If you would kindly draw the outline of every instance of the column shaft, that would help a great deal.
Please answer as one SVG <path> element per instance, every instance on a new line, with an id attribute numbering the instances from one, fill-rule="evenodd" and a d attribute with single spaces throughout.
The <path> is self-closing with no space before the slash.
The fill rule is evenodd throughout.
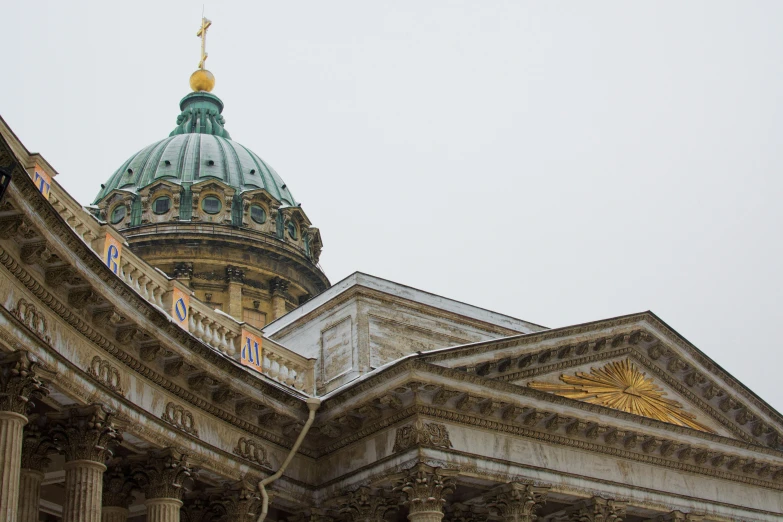
<path id="1" fill-rule="evenodd" d="M 103 507 L 102 513 L 101 522 L 126 522 L 128 517 L 129 512 L 128 509 L 121 507 Z"/>
<path id="2" fill-rule="evenodd" d="M 147 522 L 180 522 L 180 510 L 183 504 L 180 500 L 167 498 L 160 498 L 156 499 L 150 499 L 145 502 L 147 509 Z"/>
<path id="3" fill-rule="evenodd" d="M 411 511 L 407 518 L 411 522 L 440 522 L 443 518 L 444 514 L 440 511 L 423 511 L 417 512 Z"/>
<path id="4" fill-rule="evenodd" d="M 0 520 L 11 522 L 16 522 L 19 499 L 19 486 L 21 467 L 21 459 L 23 435 L 23 427 L 27 422 L 27 418 L 20 414 L 2 410 L 0 414 Z"/>
<path id="5" fill-rule="evenodd" d="M 20 488 L 18 510 L 18 522 L 38 522 L 39 518 L 40 488 L 44 477 L 44 473 L 40 471 L 28 469 L 22 469 L 20 477 Z"/>
<path id="6" fill-rule="evenodd" d="M 65 500 L 63 508 L 63 522 L 101 522 L 101 506 L 103 483 L 102 475 L 106 470 L 106 466 L 98 462 L 87 460 L 74 460 L 66 463 L 64 467 L 65 471 Z"/>

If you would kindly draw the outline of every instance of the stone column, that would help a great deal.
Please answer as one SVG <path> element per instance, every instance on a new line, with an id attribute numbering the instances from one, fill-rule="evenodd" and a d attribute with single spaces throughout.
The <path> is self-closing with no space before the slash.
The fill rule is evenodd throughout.
<path id="1" fill-rule="evenodd" d="M 132 478 L 130 469 L 126 462 L 115 459 L 103 477 L 102 509 L 101 522 L 126 522 L 128 517 L 128 509 L 135 499 L 134 493 L 138 490 L 137 484 Z"/>
<path id="2" fill-rule="evenodd" d="M 443 507 L 446 501 L 445 496 L 454 492 L 456 486 L 453 477 L 457 475 L 456 471 L 435 468 L 423 463 L 418 463 L 406 472 L 391 477 L 395 482 L 395 491 L 403 493 L 405 497 L 405 503 L 409 508 L 408 520 L 412 522 L 440 522 L 443 517 Z"/>
<path id="3" fill-rule="evenodd" d="M 287 313 L 286 306 L 285 292 L 288 290 L 289 282 L 278 277 L 276 277 L 270 280 L 271 305 L 272 319 L 273 321 Z"/>
<path id="4" fill-rule="evenodd" d="M 535 511 L 545 504 L 548 487 L 539 487 L 518 482 L 506 484 L 494 489 L 485 497 L 487 506 L 493 514 L 497 514 L 506 522 L 534 522 L 537 518 Z"/>
<path id="5" fill-rule="evenodd" d="M 230 265 L 226 267 L 226 278 L 228 285 L 228 314 L 241 322 L 243 317 L 242 296 L 242 289 L 244 281 L 244 271 L 238 268 Z"/>
<path id="6" fill-rule="evenodd" d="M 41 370 L 34 355 L 24 351 L 18 351 L 0 355 L 0 520 L 16 522 L 18 510 L 21 472 L 21 464 L 23 441 L 23 429 L 27 421 L 26 413 L 31 404 L 30 399 L 44 395 L 47 391 L 39 378 Z"/>
<path id="7" fill-rule="evenodd" d="M 112 415 L 103 405 L 95 404 L 73 408 L 46 415 L 52 425 L 51 432 L 53 441 L 65 456 L 65 499 L 63 507 L 63 522 L 100 522 L 103 485 L 103 473 L 107 470 L 104 461 L 112 455 L 114 447 L 122 438 L 113 425 Z"/>
<path id="8" fill-rule="evenodd" d="M 18 522 L 39 522 L 40 489 L 44 476 L 44 471 L 50 463 L 48 453 L 54 453 L 56 449 L 49 436 L 45 432 L 45 424 L 46 418 L 42 416 L 32 416 L 24 431 L 21 465 L 20 490 L 18 509 Z"/>
<path id="9" fill-rule="evenodd" d="M 191 470 L 187 461 L 187 456 L 172 448 L 163 449 L 150 451 L 147 456 L 135 456 L 130 459 L 134 464 L 133 475 L 145 493 L 148 522 L 179 522 L 183 496 L 184 482 L 190 478 Z"/>

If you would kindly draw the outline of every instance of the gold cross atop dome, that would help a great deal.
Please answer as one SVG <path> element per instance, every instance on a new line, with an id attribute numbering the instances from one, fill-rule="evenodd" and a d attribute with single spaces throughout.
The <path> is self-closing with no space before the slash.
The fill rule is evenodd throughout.
<path id="1" fill-rule="evenodd" d="M 199 69 L 204 69 L 205 64 L 208 54 L 205 49 L 206 43 L 206 37 L 208 28 L 210 27 L 212 22 L 206 18 L 202 17 L 202 21 L 201 26 L 197 32 L 197 36 L 201 38 L 201 58 L 199 64 Z"/>
<path id="2" fill-rule="evenodd" d="M 666 393 L 630 361 L 626 360 L 611 362 L 600 368 L 591 368 L 590 373 L 578 372 L 573 376 L 561 375 L 560 380 L 565 384 L 530 381 L 529 387 L 561 396 L 611 408 L 681 426 L 685 426 L 699 430 L 714 433 L 711 429 L 697 422 L 694 415 L 684 410 L 682 404 L 665 397 Z"/>
<path id="3" fill-rule="evenodd" d="M 205 62 L 208 56 L 206 49 L 206 39 L 207 31 L 213 22 L 203 17 L 201 25 L 196 35 L 201 39 L 201 55 L 199 65 L 199 69 L 192 74 L 190 78 L 190 83 L 192 90 L 197 92 L 201 91 L 210 92 L 214 87 L 215 83 L 215 79 L 211 72 L 205 69 Z"/>

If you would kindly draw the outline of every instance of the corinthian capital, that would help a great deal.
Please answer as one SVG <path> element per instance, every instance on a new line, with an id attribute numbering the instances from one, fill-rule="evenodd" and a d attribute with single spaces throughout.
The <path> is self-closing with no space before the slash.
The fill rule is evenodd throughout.
<path id="1" fill-rule="evenodd" d="M 65 455 L 66 461 L 81 460 L 87 460 L 103 463 L 107 458 L 112 457 L 115 446 L 123 439 L 114 424 L 113 414 L 101 404 L 74 407 L 62 411 L 46 414 L 51 426 L 50 432 L 52 440 L 61 453 Z"/>
<path id="2" fill-rule="evenodd" d="M 576 522 L 623 522 L 626 511 L 626 502 L 604 499 L 600 497 L 594 497 L 588 500 L 581 502 L 565 510 L 569 520 Z"/>
<path id="3" fill-rule="evenodd" d="M 0 411 L 8 411 L 24 415 L 32 404 L 30 399 L 44 397 L 48 392 L 40 377 L 53 377 L 53 373 L 41 367 L 36 357 L 23 349 L 0 355 Z"/>
<path id="4" fill-rule="evenodd" d="M 135 498 L 134 493 L 139 490 L 137 483 L 133 480 L 130 468 L 127 462 L 115 459 L 118 462 L 113 462 L 109 467 L 107 472 L 103 476 L 102 505 L 106 507 L 116 507 L 127 508 L 134 502 Z"/>
<path id="5" fill-rule="evenodd" d="M 39 471 L 43 471 L 50 464 L 49 454 L 56 453 L 57 449 L 48 433 L 45 430 L 45 425 L 46 417 L 35 415 L 30 418 L 28 423 L 24 429 L 22 448 L 21 468 Z"/>
<path id="6" fill-rule="evenodd" d="M 338 512 L 351 522 L 382 522 L 387 512 L 398 509 L 397 498 L 390 495 L 386 492 L 382 490 L 376 490 L 363 486 L 337 499 Z"/>
<path id="7" fill-rule="evenodd" d="M 227 484 L 221 489 L 213 489 L 208 491 L 216 495 L 216 499 L 212 503 L 213 509 L 219 520 L 224 520 L 232 522 L 255 522 L 261 509 L 262 503 L 261 498 L 256 489 L 256 484 L 245 480 L 241 480 L 231 484 Z"/>
<path id="8" fill-rule="evenodd" d="M 453 493 L 456 487 L 454 479 L 458 472 L 430 466 L 423 463 L 418 463 L 405 472 L 391 477 L 395 482 L 394 491 L 402 493 L 405 497 L 405 504 L 409 507 L 410 515 L 433 513 L 442 514 L 442 508 L 446 501 L 445 496 Z"/>
<path id="9" fill-rule="evenodd" d="M 502 485 L 495 489 L 485 496 L 487 506 L 493 514 L 499 515 L 506 522 L 534 522 L 537 518 L 535 511 L 545 504 L 548 487 L 541 487 L 517 482 Z"/>
<path id="10" fill-rule="evenodd" d="M 139 483 L 147 499 L 182 499 L 185 482 L 191 477 L 192 471 L 187 460 L 187 456 L 172 448 L 166 448 L 151 451 L 146 455 L 136 455 L 129 458 L 132 465 L 132 473 L 135 480 Z"/>

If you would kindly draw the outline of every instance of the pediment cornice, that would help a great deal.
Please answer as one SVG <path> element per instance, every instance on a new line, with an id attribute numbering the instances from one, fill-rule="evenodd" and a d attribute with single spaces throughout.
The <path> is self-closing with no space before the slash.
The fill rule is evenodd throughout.
<path id="1" fill-rule="evenodd" d="M 355 387 L 355 396 L 367 396 L 366 400 L 352 401 L 348 409 L 332 407 L 320 414 L 317 424 L 323 425 L 344 417 L 365 418 L 356 426 L 317 448 L 316 455 L 323 456 L 378 432 L 401 424 L 407 419 L 420 416 L 444 422 L 535 439 L 550 444 L 564 445 L 692 472 L 783 490 L 783 455 L 779 451 L 733 439 L 634 415 L 597 405 L 576 401 L 528 388 L 414 360 L 407 360 L 395 367 L 393 385 L 385 388 L 381 382 L 367 382 Z M 361 411 L 369 408 L 380 409 L 381 400 L 393 404 L 387 414 L 385 409 L 375 418 L 369 418 Z"/>

